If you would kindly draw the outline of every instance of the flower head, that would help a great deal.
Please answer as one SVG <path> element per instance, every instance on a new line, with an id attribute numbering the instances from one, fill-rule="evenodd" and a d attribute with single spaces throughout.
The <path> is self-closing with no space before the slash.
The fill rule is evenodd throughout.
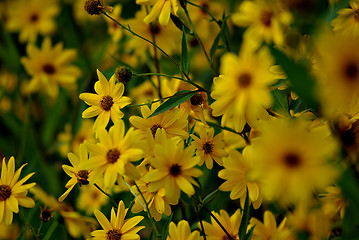
<path id="1" fill-rule="evenodd" d="M 103 230 L 96 230 L 91 233 L 93 239 L 100 240 L 113 240 L 128 239 L 139 240 L 140 236 L 136 233 L 145 227 L 143 226 L 135 226 L 145 217 L 141 216 L 137 216 L 127 219 L 125 219 L 128 209 L 125 209 L 125 205 L 121 199 L 118 206 L 117 213 L 116 215 L 114 208 L 111 209 L 111 218 L 109 222 L 103 213 L 96 209 L 94 213 Z"/>
<path id="2" fill-rule="evenodd" d="M 337 13 L 339 14 L 338 15 L 331 23 L 335 32 L 339 32 L 343 34 L 344 35 L 354 37 L 359 37 L 359 1 L 357 0 L 351 0 L 350 2 L 349 0 L 350 8 L 346 8 L 340 9 Z"/>
<path id="3" fill-rule="evenodd" d="M 178 223 L 177 227 L 176 224 L 173 222 L 171 222 L 169 226 L 169 230 L 168 235 L 166 240 L 199 240 L 201 239 L 199 231 L 196 230 L 192 232 L 191 231 L 189 224 L 186 220 L 182 220 Z"/>
<path id="4" fill-rule="evenodd" d="M 15 160 L 12 156 L 6 166 L 5 158 L 3 158 L 3 162 L 1 168 L 0 191 L 0 223 L 11 224 L 13 219 L 13 212 L 18 214 L 19 210 L 19 205 L 29 208 L 35 207 L 35 202 L 30 198 L 26 196 L 29 189 L 36 185 L 36 183 L 32 183 L 24 184 L 29 178 L 36 173 L 30 173 L 20 180 L 19 179 L 22 169 L 28 164 L 24 164 L 15 172 Z"/>
<path id="5" fill-rule="evenodd" d="M 158 17 L 159 19 L 159 23 L 162 25 L 167 25 L 169 21 L 171 13 L 175 15 L 176 15 L 179 8 L 179 4 L 178 0 L 136 0 L 136 3 L 140 5 L 153 5 L 151 11 L 148 15 L 144 20 L 145 23 L 148 24 L 152 22 Z"/>
<path id="6" fill-rule="evenodd" d="M 79 95 L 80 99 L 86 102 L 90 107 L 85 110 L 82 114 L 82 118 L 91 118 L 97 116 L 93 127 L 95 131 L 100 128 L 105 128 L 111 118 L 112 122 L 115 123 L 122 119 L 124 115 L 120 109 L 130 104 L 131 102 L 130 98 L 123 96 L 124 90 L 124 85 L 121 83 L 116 83 L 116 78 L 115 74 L 111 77 L 109 81 L 106 78 L 98 69 L 97 73 L 99 80 L 95 84 L 95 88 L 96 94 L 90 93 L 83 93 Z"/>

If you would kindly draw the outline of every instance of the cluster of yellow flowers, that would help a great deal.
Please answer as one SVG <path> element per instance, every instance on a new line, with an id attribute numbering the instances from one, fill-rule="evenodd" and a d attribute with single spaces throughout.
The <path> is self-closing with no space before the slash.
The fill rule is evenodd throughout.
<path id="1" fill-rule="evenodd" d="M 359 172 L 359 51 L 359 0 L 350 0 L 348 4 L 325 1 L 319 4 L 314 1 L 260 0 L 228 1 L 204 0 L 137 0 L 133 3 L 106 2 L 98 0 L 59 1 L 17 0 L 0 3 L 0 16 L 7 31 L 18 34 L 18 45 L 24 48 L 15 51 L 19 64 L 9 65 L 21 73 L 16 74 L 0 67 L 0 112 L 6 114 L 17 108 L 14 119 L 24 119 L 24 136 L 36 136 L 36 126 L 44 124 L 44 131 L 39 133 L 39 144 L 21 143 L 30 149 L 36 145 L 46 149 L 34 164 L 41 172 L 50 164 L 47 180 L 36 176 L 36 183 L 24 183 L 36 173 L 30 173 L 19 179 L 25 164 L 15 171 L 15 157 L 3 158 L 0 182 L 0 223 L 13 224 L 13 213 L 20 213 L 19 205 L 30 209 L 39 207 L 28 194 L 45 205 L 41 210 L 41 224 L 36 232 L 26 218 L 14 222 L 25 222 L 36 240 L 40 239 L 42 224 L 51 220 L 57 211 L 71 237 L 104 240 L 157 239 L 178 240 L 309 239 L 318 240 L 353 235 L 342 225 L 352 219 L 358 219 L 358 213 L 346 213 L 357 209 L 355 202 L 347 192 L 359 190 L 357 179 L 345 178 L 348 173 Z M 50 179 L 65 176 L 62 171 L 68 176 L 61 196 L 58 189 L 62 180 L 46 183 Z M 32 165 L 32 157 L 23 156 L 24 146 L 17 158 Z M 0 153 L 6 155 L 10 151 L 1 149 L 7 132 L 0 137 Z M 60 155 L 56 164 L 47 159 L 54 156 L 54 148 Z M 73 36 L 87 35 L 88 39 L 82 43 Z M 33 120 L 34 131 L 26 130 Z M 47 233 L 48 240 L 54 231 L 50 228 Z M 0 58 L 7 52 L 0 47 Z M 10 122 L 4 118 L 0 118 L 0 124 Z M 67 155 L 70 165 L 63 164 Z M 306 21 L 315 21 L 315 27 Z M 13 42 L 12 35 L 4 31 Z M 187 213 L 194 207 L 195 213 Z M 342 183 L 351 180 L 349 185 Z"/>

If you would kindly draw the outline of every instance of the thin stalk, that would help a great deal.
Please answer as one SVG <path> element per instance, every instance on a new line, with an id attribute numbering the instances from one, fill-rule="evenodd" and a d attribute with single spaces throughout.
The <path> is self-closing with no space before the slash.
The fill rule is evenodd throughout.
<path id="1" fill-rule="evenodd" d="M 198 218 L 200 224 L 201 230 L 203 236 L 203 240 L 207 240 L 206 237 L 206 236 L 203 224 L 202 219 L 199 212 L 199 208 L 198 210 L 196 205 L 194 205 L 194 208 Z"/>
<path id="2" fill-rule="evenodd" d="M 39 238 L 40 236 L 41 229 L 43 225 L 43 221 L 41 221 L 41 222 L 36 235 L 35 238 L 36 239 L 41 239 Z"/>
<path id="3" fill-rule="evenodd" d="M 160 68 L 158 59 L 157 48 L 155 47 L 156 43 L 156 40 L 154 31 L 154 27 L 155 27 L 153 23 L 151 23 L 151 28 L 152 42 L 154 43 L 153 47 L 154 51 L 154 57 L 155 67 L 158 74 L 160 74 Z M 158 85 L 158 92 L 159 98 L 162 98 L 161 87 L 161 80 L 159 75 L 157 75 Z M 158 24 L 157 22 L 156 24 Z"/>
<path id="4" fill-rule="evenodd" d="M 186 7 L 184 10 L 188 20 L 192 28 L 194 34 L 196 38 L 199 43 L 204 54 L 205 55 L 208 62 L 215 76 L 218 76 L 218 74 L 215 69 L 212 62 L 211 61 L 207 53 L 201 40 L 200 39 L 198 34 L 191 19 L 187 9 Z"/>
<path id="5" fill-rule="evenodd" d="M 103 193 L 111 200 L 113 205 L 115 209 L 117 209 L 118 205 L 114 199 L 100 187 L 95 183 L 94 186 L 97 188 Z"/>
<path id="6" fill-rule="evenodd" d="M 34 237 L 36 239 L 38 239 L 36 233 L 35 235 L 35 231 L 31 224 L 28 222 L 24 215 L 22 211 L 19 211 L 19 214 L 27 226 Z"/>
<path id="7" fill-rule="evenodd" d="M 212 20 L 216 22 L 219 27 L 221 28 L 221 22 L 214 17 L 208 10 L 207 8 L 201 6 L 196 4 L 189 1 L 187 1 L 187 3 L 194 6 L 199 8 L 203 10 L 211 17 L 210 21 Z"/>

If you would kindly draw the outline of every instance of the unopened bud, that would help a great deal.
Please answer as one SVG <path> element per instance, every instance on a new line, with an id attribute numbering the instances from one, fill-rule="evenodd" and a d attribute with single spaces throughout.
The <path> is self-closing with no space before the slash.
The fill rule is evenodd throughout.
<path id="1" fill-rule="evenodd" d="M 125 83 L 129 82 L 132 76 L 132 74 L 131 70 L 126 67 L 120 66 L 116 68 L 115 72 L 116 80 L 125 84 Z"/>

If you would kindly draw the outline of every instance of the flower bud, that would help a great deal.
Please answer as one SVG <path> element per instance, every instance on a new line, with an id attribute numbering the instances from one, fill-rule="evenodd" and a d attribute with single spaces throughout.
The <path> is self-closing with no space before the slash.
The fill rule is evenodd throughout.
<path id="1" fill-rule="evenodd" d="M 116 68 L 115 72 L 116 80 L 125 84 L 125 83 L 129 82 L 132 76 L 132 74 L 131 70 L 126 67 L 120 66 Z"/>

